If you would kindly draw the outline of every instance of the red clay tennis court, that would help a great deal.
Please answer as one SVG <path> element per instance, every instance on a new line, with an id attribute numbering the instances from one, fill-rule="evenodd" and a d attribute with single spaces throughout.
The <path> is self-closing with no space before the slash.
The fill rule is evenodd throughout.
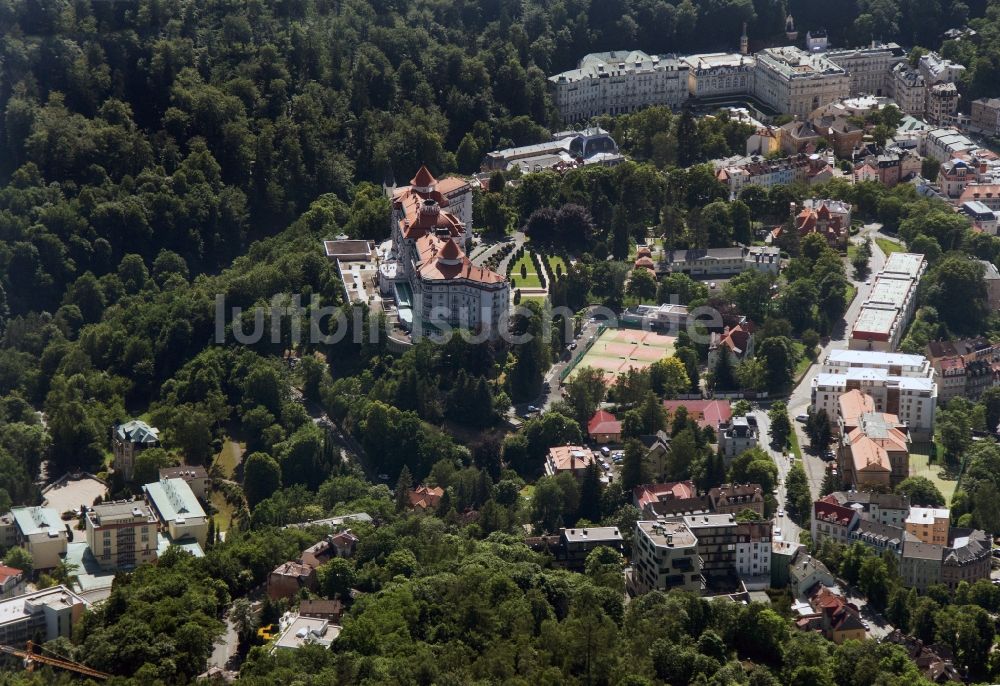
<path id="1" fill-rule="evenodd" d="M 577 369 L 588 366 L 605 372 L 605 379 L 609 385 L 613 384 L 618 375 L 632 368 L 643 369 L 655 362 L 673 353 L 675 337 L 645 331 L 626 329 L 604 329 L 593 344 L 576 363 L 566 379 L 572 379 Z"/>

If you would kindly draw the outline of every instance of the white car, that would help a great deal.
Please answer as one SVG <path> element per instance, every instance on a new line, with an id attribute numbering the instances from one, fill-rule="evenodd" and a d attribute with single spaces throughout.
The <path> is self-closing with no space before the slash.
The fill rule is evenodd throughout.
<path id="1" fill-rule="evenodd" d="M 779 517 L 780 518 L 785 516 L 785 513 L 783 509 L 779 509 L 776 513 L 777 517 Z"/>
<path id="2" fill-rule="evenodd" d="M 774 537 L 780 539 L 782 535 L 782 532 L 780 528 L 774 528 L 773 533 Z"/>
<path id="3" fill-rule="evenodd" d="M 795 420 L 802 423 L 806 423 L 808 420 L 808 415 L 806 414 L 800 414 L 795 417 Z"/>

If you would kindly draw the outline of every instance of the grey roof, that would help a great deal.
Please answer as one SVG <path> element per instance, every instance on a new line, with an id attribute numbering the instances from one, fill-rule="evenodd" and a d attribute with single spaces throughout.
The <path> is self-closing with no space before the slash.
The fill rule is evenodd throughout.
<path id="1" fill-rule="evenodd" d="M 582 528 L 563 529 L 562 533 L 566 538 L 568 542 L 604 541 L 613 542 L 622 542 L 622 537 L 618 527 L 586 527 Z"/>
<path id="2" fill-rule="evenodd" d="M 919 559 L 935 561 L 941 561 L 944 553 L 944 547 L 937 544 L 930 544 L 919 541 L 908 541 L 904 543 L 902 555 L 904 559 Z"/>
<path id="3" fill-rule="evenodd" d="M 11 514 L 23 536 L 28 536 L 45 533 L 51 536 L 57 536 L 61 532 L 65 532 L 65 527 L 58 512 L 51 508 L 34 507 L 15 507 L 11 509 Z"/>
<path id="4" fill-rule="evenodd" d="M 188 518 L 205 518 L 205 513 L 187 482 L 180 478 L 163 479 L 158 482 L 146 484 L 143 488 L 164 522 L 174 522 L 181 523 Z"/>
<path id="5" fill-rule="evenodd" d="M 128 441 L 137 444 L 153 445 L 158 441 L 159 429 L 152 427 L 142 420 L 132 420 L 116 427 L 115 432 L 119 439 Z"/>
<path id="6" fill-rule="evenodd" d="M 906 532 L 903 528 L 867 520 L 860 520 L 857 528 L 851 532 L 851 537 L 868 540 L 883 546 L 897 546 L 905 542 L 919 540 L 914 536 Z"/>
<path id="7" fill-rule="evenodd" d="M 962 529 L 956 528 L 951 530 L 950 545 L 944 552 L 944 564 L 951 565 L 962 565 L 979 560 L 991 554 L 991 541 L 989 535 L 979 529 Z"/>

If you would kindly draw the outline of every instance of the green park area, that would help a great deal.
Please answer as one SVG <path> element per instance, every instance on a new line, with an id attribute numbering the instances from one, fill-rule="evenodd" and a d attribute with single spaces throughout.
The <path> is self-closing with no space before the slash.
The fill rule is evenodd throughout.
<path id="1" fill-rule="evenodd" d="M 525 252 L 512 266 L 509 276 L 512 281 L 515 288 L 541 288 L 541 282 L 528 252 Z"/>
<path id="2" fill-rule="evenodd" d="M 895 252 L 900 252 L 904 251 L 904 247 L 900 244 L 885 238 L 876 238 L 875 241 L 883 252 L 888 256 Z"/>
<path id="3" fill-rule="evenodd" d="M 934 443 L 918 443 L 910 453 L 910 476 L 921 476 L 931 480 L 945 498 L 947 503 L 950 504 L 958 482 L 954 480 L 942 478 L 941 474 L 943 470 L 939 463 L 930 461 L 930 455 L 935 449 Z"/>

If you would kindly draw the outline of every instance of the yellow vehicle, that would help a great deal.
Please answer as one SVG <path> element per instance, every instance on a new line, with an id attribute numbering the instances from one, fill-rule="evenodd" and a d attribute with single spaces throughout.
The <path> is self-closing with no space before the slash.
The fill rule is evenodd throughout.
<path id="1" fill-rule="evenodd" d="M 258 637 L 265 641 L 270 641 L 273 637 L 273 633 L 274 625 L 270 623 L 269 625 L 263 626 L 258 629 L 257 634 Z"/>

